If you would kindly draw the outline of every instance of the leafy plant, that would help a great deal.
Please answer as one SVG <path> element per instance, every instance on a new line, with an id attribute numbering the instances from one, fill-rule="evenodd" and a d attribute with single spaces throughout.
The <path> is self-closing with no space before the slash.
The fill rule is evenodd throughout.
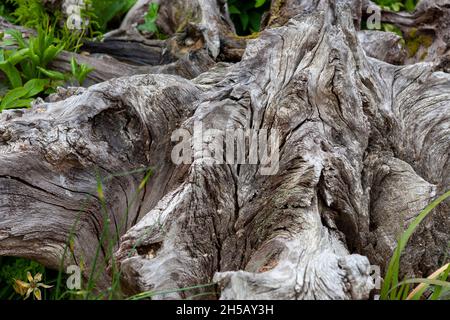
<path id="1" fill-rule="evenodd" d="M 395 33 L 401 37 L 403 36 L 403 35 L 400 29 L 396 26 L 392 24 L 384 23 L 382 23 L 381 26 L 383 31 L 387 32 L 391 32 Z"/>
<path id="2" fill-rule="evenodd" d="M 82 86 L 88 74 L 94 70 L 95 69 L 85 64 L 79 64 L 73 56 L 71 59 L 71 69 L 72 77 L 77 80 L 78 84 L 78 85 Z"/>
<path id="3" fill-rule="evenodd" d="M 154 34 L 159 39 L 164 39 L 165 37 L 159 30 L 157 25 L 156 22 L 158 18 L 159 5 L 156 3 L 151 2 L 149 5 L 148 11 L 144 17 L 144 23 L 138 26 L 138 30 Z"/>
<path id="4" fill-rule="evenodd" d="M 76 80 L 79 86 L 83 84 L 87 76 L 93 69 L 87 65 L 78 63 L 75 58 L 71 58 L 71 74 L 65 74 L 58 71 L 48 69 L 48 64 L 57 57 L 64 47 L 58 44 L 54 39 L 51 31 L 47 32 L 40 30 L 37 37 L 31 37 L 28 41 L 24 39 L 19 31 L 15 30 L 10 30 L 6 32 L 13 37 L 14 40 L 6 43 L 18 45 L 18 49 L 4 50 L 0 50 L 0 69 L 7 77 L 11 90 L 7 92 L 3 98 L 0 98 L 0 112 L 6 109 L 21 108 L 29 107 L 35 97 L 43 92 L 50 93 L 59 85 L 67 81 L 72 81 Z"/>
<path id="5" fill-rule="evenodd" d="M 51 12 L 47 11 L 40 0 L 7 0 L 15 10 L 11 14 L 14 18 L 14 23 L 37 30 L 40 29 L 48 29 L 50 25 L 55 36 L 55 40 L 62 44 L 65 50 L 76 52 L 81 47 L 82 39 L 88 34 L 92 37 L 99 35 L 92 29 L 95 24 L 94 14 L 89 10 L 81 10 L 82 19 L 86 21 L 94 21 L 80 30 L 70 30 L 66 23 L 61 23 L 66 19 L 58 9 Z"/>
<path id="6" fill-rule="evenodd" d="M 25 27 L 33 28 L 37 28 L 38 26 L 42 26 L 43 23 L 47 24 L 49 21 L 49 17 L 44 8 L 40 0 L 7 0 L 15 9 L 11 15 L 15 18 L 14 22 L 21 25 Z"/>
<path id="7" fill-rule="evenodd" d="M 0 16 L 4 18 L 9 22 L 14 22 L 14 17 L 11 15 L 12 13 L 10 6 L 6 3 L 4 4 L 0 4 Z"/>
<path id="8" fill-rule="evenodd" d="M 48 93 L 67 78 L 60 72 L 48 69 L 48 64 L 58 56 L 64 48 L 55 38 L 53 34 L 53 29 L 50 28 L 46 30 L 38 29 L 38 36 L 32 36 L 27 40 L 23 38 L 21 32 L 14 30 L 9 30 L 5 32 L 12 38 L 3 41 L 2 47 L 15 45 L 17 48 L 11 49 L 0 49 L 0 71 L 5 75 L 11 90 L 6 93 L 4 97 L 0 98 L 0 111 L 7 109 L 29 107 L 33 98 L 44 91 Z"/>
<path id="9" fill-rule="evenodd" d="M 3 46 L 17 45 L 18 49 L 2 49 L 3 55 L 2 63 L 0 68 L 7 76 L 10 82 L 12 88 L 16 88 L 22 85 L 22 79 L 26 81 L 37 78 L 42 78 L 42 74 L 49 71 L 46 69 L 49 63 L 55 59 L 62 51 L 64 47 L 53 35 L 53 28 L 46 29 L 38 29 L 38 36 L 30 36 L 28 40 L 24 39 L 21 32 L 16 30 L 7 30 L 5 34 L 9 34 L 13 38 L 3 42 Z M 60 76 L 54 80 L 62 80 Z"/>
<path id="10" fill-rule="evenodd" d="M 145 22 L 137 27 L 141 31 L 147 32 L 156 33 L 158 32 L 158 28 L 156 24 L 156 21 L 158 17 L 159 4 L 151 2 L 149 5 L 148 11 L 144 17 Z"/>
<path id="11" fill-rule="evenodd" d="M 374 0 L 374 2 L 384 9 L 396 12 L 400 11 L 405 10 L 410 12 L 414 10 L 418 2 L 418 0 Z"/>
<path id="12" fill-rule="evenodd" d="M 29 107 L 35 96 L 43 91 L 50 81 L 46 79 L 32 79 L 27 82 L 23 87 L 18 87 L 9 91 L 1 100 L 0 107 L 0 112 L 6 109 L 25 108 Z"/>
<path id="13" fill-rule="evenodd" d="M 130 10 L 130 9 L 138 0 L 94 0 L 89 2 L 92 7 L 93 19 L 97 22 L 98 26 L 98 31 L 106 32 L 108 28 L 108 24 L 116 18 L 120 21 L 120 17 Z"/>
<path id="14" fill-rule="evenodd" d="M 247 1 L 235 0 L 228 0 L 228 6 L 230 15 L 232 20 L 234 24 L 238 35 L 248 35 L 259 31 L 260 29 L 261 19 L 264 12 L 268 11 L 270 7 L 270 0 L 251 0 Z"/>
<path id="15" fill-rule="evenodd" d="M 390 261 L 388 267 L 381 292 L 380 299 L 387 300 L 398 300 L 410 298 L 418 299 L 422 296 L 424 289 L 421 289 L 410 296 L 410 286 L 415 283 L 425 284 L 423 287 L 433 286 L 434 292 L 430 299 L 436 300 L 447 294 L 450 289 L 450 284 L 447 280 L 450 271 L 450 267 L 446 266 L 438 270 L 439 272 L 434 274 L 434 280 L 431 276 L 427 279 L 409 279 L 399 282 L 400 260 L 401 254 L 405 248 L 408 241 L 421 222 L 424 220 L 433 209 L 450 196 L 450 190 L 435 200 L 426 207 L 409 226 L 401 237 Z"/>
<path id="16" fill-rule="evenodd" d="M 79 13 L 81 20 L 86 23 L 78 30 L 72 30 L 66 23 L 62 23 L 67 19 L 61 11 L 57 10 L 50 11 L 46 9 L 41 0 L 7 0 L 8 15 L 14 23 L 33 29 L 45 28 L 49 25 L 53 27 L 56 38 L 60 40 L 64 45 L 64 50 L 77 52 L 80 47 L 83 38 L 91 38 L 100 37 L 103 33 L 107 31 L 110 23 L 116 21 L 120 23 L 121 19 L 126 12 L 135 4 L 137 0 L 84 0 Z"/>

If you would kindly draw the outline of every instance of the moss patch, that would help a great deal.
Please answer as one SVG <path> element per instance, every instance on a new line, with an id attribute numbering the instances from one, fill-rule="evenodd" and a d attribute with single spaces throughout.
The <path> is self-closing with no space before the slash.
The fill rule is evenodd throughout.
<path id="1" fill-rule="evenodd" d="M 410 57 L 412 57 L 416 55 L 421 47 L 428 49 L 426 48 L 428 48 L 432 45 L 433 41 L 433 37 L 429 35 L 421 33 L 419 33 L 417 29 L 415 28 L 414 28 L 406 35 L 405 39 L 405 43 L 409 58 Z M 420 59 L 423 60 L 426 58 L 427 52 L 429 50 L 427 50 L 421 55 Z"/>

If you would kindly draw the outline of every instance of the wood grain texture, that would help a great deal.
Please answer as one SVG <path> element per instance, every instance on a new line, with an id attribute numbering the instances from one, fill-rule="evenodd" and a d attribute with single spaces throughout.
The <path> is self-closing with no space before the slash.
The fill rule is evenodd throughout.
<path id="1" fill-rule="evenodd" d="M 92 262 L 96 243 L 104 226 L 96 188 L 96 174 L 106 178 L 104 186 L 111 232 L 121 236 L 115 252 L 124 290 L 129 294 L 150 290 L 158 291 L 218 282 L 219 295 L 209 294 L 210 288 L 167 294 L 156 299 L 186 298 L 194 294 L 223 299 L 367 299 L 373 286 L 369 273 L 369 264 L 379 264 L 384 270 L 400 233 L 431 200 L 449 188 L 450 110 L 450 75 L 444 71 L 440 59 L 409 65 L 393 65 L 369 56 L 365 51 L 355 23 L 360 17 L 354 10 L 354 1 L 315 1 L 313 7 L 303 8 L 305 2 L 297 0 L 297 13 L 276 27 L 269 27 L 256 39 L 249 41 L 241 61 L 236 63 L 218 63 L 191 80 L 174 75 L 154 74 L 127 76 L 82 89 L 61 91 L 50 103 L 36 104 L 32 110 L 3 112 L 0 116 L 0 255 L 13 255 L 37 259 L 51 267 L 57 267 L 68 235 L 78 218 L 74 248 L 74 262 L 67 258 L 66 263 Z M 191 164 L 176 166 L 170 159 L 173 144 L 170 140 L 172 132 L 180 127 L 192 132 L 195 121 L 202 121 L 205 129 L 265 129 L 281 132 L 279 171 L 275 176 L 260 175 L 261 165 L 239 164 L 212 165 L 199 157 Z M 447 202 L 440 205 L 415 234 L 402 260 L 403 273 L 418 276 L 426 275 L 440 264 L 449 240 L 450 210 Z M 144 167 L 154 167 L 154 174 L 144 190 L 137 190 L 144 174 L 114 175 Z"/>

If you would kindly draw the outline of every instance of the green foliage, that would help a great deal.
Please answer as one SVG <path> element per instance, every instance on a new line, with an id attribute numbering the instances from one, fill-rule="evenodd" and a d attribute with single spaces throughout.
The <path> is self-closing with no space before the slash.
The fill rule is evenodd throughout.
<path id="1" fill-rule="evenodd" d="M 138 26 L 138 30 L 151 33 L 157 34 L 159 31 L 157 26 L 156 23 L 158 16 L 159 5 L 156 3 L 151 2 L 149 6 L 148 10 L 145 16 L 144 17 L 145 23 Z"/>
<path id="2" fill-rule="evenodd" d="M 383 31 L 387 32 L 391 32 L 395 33 L 401 37 L 403 36 L 403 35 L 400 29 L 396 26 L 392 24 L 384 23 L 382 23 L 381 26 Z"/>
<path id="3" fill-rule="evenodd" d="M 433 209 L 450 196 L 450 190 L 428 205 L 409 226 L 400 238 L 400 239 L 391 259 L 386 273 L 381 291 L 380 299 L 385 300 L 402 300 L 406 299 L 409 293 L 411 284 L 418 283 L 423 283 L 430 286 L 433 286 L 434 294 L 430 297 L 435 300 L 436 300 L 447 294 L 450 289 L 450 282 L 447 282 L 450 267 L 445 269 L 439 280 L 431 279 L 409 279 L 399 282 L 400 262 L 401 255 L 408 241 L 414 232 L 420 224 L 428 215 Z"/>
<path id="4" fill-rule="evenodd" d="M 37 69 L 38 67 L 45 69 L 49 63 L 57 57 L 63 49 L 65 47 L 57 41 L 53 34 L 53 29 L 50 28 L 46 30 L 40 29 L 39 28 L 37 36 L 30 36 L 28 40 L 24 39 L 20 31 L 14 30 L 9 30 L 5 32 L 13 38 L 9 41 L 3 42 L 3 46 L 16 45 L 19 49 L 2 49 L 4 61 L 2 61 L 2 65 L 9 66 L 5 70 L 1 69 L 7 74 L 13 88 L 14 88 L 22 84 L 18 76 L 19 75 L 25 80 L 30 80 L 36 78 L 40 78 L 40 73 Z M 15 70 L 12 77 L 7 73 L 7 69 L 12 69 L 13 66 Z M 20 70 L 16 67 L 20 65 Z"/>
<path id="5" fill-rule="evenodd" d="M 234 24 L 238 35 L 248 35 L 257 32 L 259 32 L 260 28 L 261 20 L 263 14 L 270 9 L 270 0 L 248 0 L 244 1 L 240 0 L 228 0 L 228 6 L 230 15 L 232 20 Z"/>
<path id="6" fill-rule="evenodd" d="M 77 51 L 81 45 L 81 40 L 86 34 L 86 30 L 82 30 L 77 32 L 69 29 L 65 23 L 61 24 L 64 19 L 62 14 L 60 11 L 56 10 L 50 13 L 45 9 L 40 0 L 7 0 L 15 10 L 11 14 L 14 18 L 13 23 L 37 30 L 42 29 L 47 30 L 51 25 L 51 27 L 55 40 L 63 45 L 63 49 L 69 51 Z M 87 15 L 84 19 L 90 19 Z"/>
<path id="7" fill-rule="evenodd" d="M 91 15 L 91 19 L 95 20 L 98 25 L 98 31 L 106 32 L 108 28 L 108 24 L 116 19 L 120 20 L 120 19 L 125 13 L 129 11 L 132 6 L 138 1 L 136 0 L 94 0 L 90 1 L 91 11 L 93 14 L 93 18 Z"/>
<path id="8" fill-rule="evenodd" d="M 7 92 L 7 94 L 1 99 L 0 108 L 0 112 L 7 109 L 25 108 L 29 107 L 35 96 L 43 91 L 49 82 L 47 79 L 32 79 L 27 82 L 23 87 L 18 87 Z"/>
<path id="9" fill-rule="evenodd" d="M 78 84 L 78 85 L 82 86 L 88 74 L 94 70 L 95 69 L 85 64 L 79 64 L 73 56 L 71 59 L 71 69 L 72 77 L 77 80 Z"/>
<path id="10" fill-rule="evenodd" d="M 158 17 L 159 5 L 156 3 L 151 2 L 149 6 L 148 10 L 145 16 L 144 17 L 144 23 L 138 26 L 138 30 L 142 31 L 140 32 L 145 32 L 150 33 L 158 39 L 162 40 L 167 38 L 167 36 L 160 32 L 156 23 Z"/>
<path id="11" fill-rule="evenodd" d="M 419 49 L 423 48 L 425 49 L 424 53 L 425 57 L 428 51 L 428 48 L 432 45 L 433 41 L 433 37 L 428 34 L 419 32 L 416 28 L 412 28 L 406 35 L 405 33 L 405 46 L 409 57 L 413 57 L 414 56 L 418 53 Z"/>
<path id="12" fill-rule="evenodd" d="M 44 28 L 49 25 L 53 26 L 56 37 L 65 45 L 64 49 L 68 51 L 78 51 L 83 37 L 87 37 L 91 38 L 96 37 L 107 31 L 109 24 L 116 22 L 120 23 L 121 19 L 126 12 L 135 4 L 137 0 L 84 0 L 85 6 L 80 13 L 82 20 L 89 22 L 78 32 L 69 29 L 65 23 L 60 23 L 66 19 L 59 10 L 47 11 L 41 0 L 7 0 L 6 4 L 0 5 L 0 14 L 12 22 L 16 24 L 35 29 Z"/>
<path id="13" fill-rule="evenodd" d="M 40 0 L 7 0 L 7 2 L 13 5 L 16 9 L 12 12 L 12 16 L 15 18 L 14 22 L 25 27 L 33 28 L 37 28 L 37 26 L 41 26 L 43 23 L 48 24 L 48 16 Z"/>
<path id="14" fill-rule="evenodd" d="M 417 4 L 419 0 L 374 0 L 375 3 L 379 5 L 382 9 L 391 11 L 396 12 L 403 11 L 405 10 L 410 12 L 414 11 Z M 403 37 L 402 30 L 401 32 L 400 28 L 392 24 L 386 23 L 381 23 L 381 29 L 386 32 L 391 32 L 395 33 L 401 37 Z M 363 29 L 366 29 L 367 27 L 363 21 Z"/>
<path id="15" fill-rule="evenodd" d="M 41 0 L 7 0 L 9 10 L 7 15 L 16 24 L 35 29 L 44 28 L 48 25 L 52 25 L 55 31 L 55 35 L 65 44 L 64 49 L 68 51 L 78 51 L 83 37 L 93 38 L 99 36 L 108 30 L 109 24 L 120 21 L 124 14 L 135 4 L 137 0 L 84 0 L 85 6 L 80 13 L 82 20 L 88 22 L 79 32 L 75 31 L 68 28 L 66 23 L 60 23 L 66 19 L 61 12 L 57 10 L 51 11 L 46 10 Z M 2 11 L 2 6 L 0 6 L 0 16 Z"/>
<path id="16" fill-rule="evenodd" d="M 9 22 L 13 23 L 14 22 L 14 18 L 12 15 L 11 7 L 6 3 L 4 4 L 0 4 L 0 16 L 4 18 Z"/>
<path id="17" fill-rule="evenodd" d="M 53 80 L 62 80 L 55 77 L 49 77 L 47 73 L 52 72 L 56 72 L 47 69 L 48 64 L 57 57 L 63 49 L 63 45 L 59 44 L 55 39 L 51 28 L 47 30 L 39 29 L 37 36 L 32 36 L 27 40 L 23 38 L 21 32 L 14 30 L 9 30 L 5 32 L 12 38 L 2 42 L 2 47 L 14 45 L 18 48 L 11 49 L 0 49 L 0 71 L 6 76 L 10 90 L 0 100 L 0 111 L 7 109 L 29 107 L 33 99 L 39 94 L 47 89 L 57 85 Z"/>
<path id="18" fill-rule="evenodd" d="M 55 87 L 75 78 L 81 86 L 86 77 L 93 70 L 86 65 L 78 64 L 73 58 L 71 64 L 72 74 L 68 75 L 54 70 L 49 69 L 48 65 L 52 61 L 60 54 L 64 47 L 55 37 L 52 27 L 45 30 L 39 28 L 36 36 L 30 36 L 28 40 L 24 39 L 20 31 L 14 30 L 9 30 L 5 33 L 11 35 L 10 39 L 3 41 L 2 47 L 11 46 L 17 47 L 13 49 L 0 49 L 0 70 L 7 79 L 10 90 L 4 96 L 0 98 L 0 112 L 7 109 L 20 108 L 24 108 L 29 107 L 34 98 L 43 92 L 47 94 L 53 92 Z"/>
<path id="19" fill-rule="evenodd" d="M 374 2 L 384 9 L 396 12 L 405 10 L 410 12 L 414 11 L 415 8 L 419 0 L 374 0 Z"/>

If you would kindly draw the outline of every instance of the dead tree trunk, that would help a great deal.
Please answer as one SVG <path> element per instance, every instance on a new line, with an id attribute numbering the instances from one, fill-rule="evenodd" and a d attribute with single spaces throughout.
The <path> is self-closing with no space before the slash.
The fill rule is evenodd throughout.
<path id="1" fill-rule="evenodd" d="M 104 229 L 120 237 L 115 255 L 125 289 L 129 294 L 149 290 L 159 291 L 217 282 L 221 299 L 366 299 L 373 286 L 369 273 L 369 264 L 385 266 L 396 244 L 397 237 L 420 210 L 437 195 L 449 188 L 450 112 L 450 75 L 446 73 L 441 54 L 428 62 L 397 66 L 369 57 L 363 49 L 374 45 L 358 32 L 364 1 L 274 1 L 265 29 L 256 40 L 249 40 L 241 62 L 210 64 L 209 70 L 190 80 L 167 74 L 145 74 L 114 79 L 85 89 L 69 90 L 30 110 L 4 112 L 0 116 L 0 254 L 33 258 L 54 269 L 59 266 L 69 234 L 74 233 L 73 254 L 66 257 L 64 264 L 83 263 L 88 271 L 94 259 L 96 246 Z M 192 133 L 196 122 L 201 122 L 204 129 L 232 130 L 243 129 L 276 131 L 280 133 L 279 170 L 275 175 L 261 175 L 262 164 L 212 164 L 198 157 L 191 164 L 175 165 L 170 157 L 175 143 L 170 140 L 175 129 L 183 128 Z M 425 275 L 440 264 L 450 237 L 448 203 L 443 203 L 414 236 L 402 260 L 403 271 L 408 274 Z M 236 40 L 213 21 L 227 15 L 223 1 L 187 1 L 203 13 L 195 20 L 205 39 L 198 52 L 218 61 L 224 52 L 240 52 L 247 41 Z M 97 175 L 108 178 L 104 184 L 107 220 L 96 189 Z M 143 167 L 153 167 L 154 173 L 145 188 L 140 187 L 145 172 L 119 175 Z M 188 293 L 181 291 L 155 298 L 185 298 Z M 381 45 L 390 46 L 384 35 L 372 36 Z M 105 243 L 100 254 L 102 260 L 110 261 Z M 207 294 L 211 288 L 198 288 L 189 294 Z M 438 7 L 448 16 L 448 1 Z M 175 35 L 164 43 L 169 47 L 179 36 Z M 108 283 L 108 275 L 103 275 L 102 284 Z M 175 62 L 186 57 L 176 54 Z"/>

